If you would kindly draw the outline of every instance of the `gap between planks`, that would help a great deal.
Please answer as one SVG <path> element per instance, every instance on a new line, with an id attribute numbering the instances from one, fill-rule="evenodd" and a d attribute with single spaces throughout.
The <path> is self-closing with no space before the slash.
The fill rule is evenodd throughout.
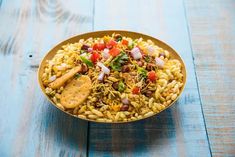
<path id="1" fill-rule="evenodd" d="M 191 35 L 189 27 L 189 22 L 187 17 L 187 13 L 185 4 L 185 0 L 182 0 L 183 2 L 184 11 L 186 23 L 187 31 L 189 39 L 190 46 L 192 57 L 193 62 L 193 66 L 195 74 L 197 89 L 199 97 L 200 105 L 203 118 L 203 122 L 205 127 L 206 135 L 208 143 L 210 154 L 212 157 L 211 144 L 210 146 L 210 141 L 209 137 L 206 123 L 205 118 L 205 117 L 202 105 L 203 105 L 202 102 L 199 86 L 197 72 L 196 70 L 195 59 L 192 46 L 192 42 Z"/>

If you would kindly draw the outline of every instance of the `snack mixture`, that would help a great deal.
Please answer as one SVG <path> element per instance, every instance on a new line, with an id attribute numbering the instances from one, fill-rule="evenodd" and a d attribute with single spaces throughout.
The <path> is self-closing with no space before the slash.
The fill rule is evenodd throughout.
<path id="1" fill-rule="evenodd" d="M 169 105 L 177 98 L 183 86 L 183 81 L 182 66 L 179 60 L 171 58 L 171 53 L 154 44 L 151 40 L 144 41 L 142 38 L 134 39 L 117 34 L 110 36 L 105 36 L 101 38 L 96 38 L 82 39 L 75 43 L 68 43 L 61 48 L 52 59 L 47 61 L 45 69 L 41 77 L 43 83 L 46 89 L 46 93 L 57 106 L 63 110 L 81 118 L 102 122 L 117 122 L 132 121 L 150 116 L 161 111 Z"/>

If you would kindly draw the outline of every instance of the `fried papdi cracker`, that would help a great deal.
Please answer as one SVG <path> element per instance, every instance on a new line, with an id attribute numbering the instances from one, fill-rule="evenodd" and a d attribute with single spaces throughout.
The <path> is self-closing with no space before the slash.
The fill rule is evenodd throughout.
<path id="1" fill-rule="evenodd" d="M 73 68 L 68 72 L 54 81 L 49 84 L 48 86 L 53 89 L 56 89 L 62 86 L 62 84 L 63 86 L 65 82 L 71 78 L 77 73 L 81 71 L 81 69 L 82 69 L 80 65 L 78 66 L 77 66 Z"/>
<path id="2" fill-rule="evenodd" d="M 77 79 L 74 79 L 66 85 L 61 95 L 61 104 L 66 108 L 73 108 L 77 106 L 78 106 L 84 102 L 89 95 L 91 91 L 91 85 L 92 87 L 91 79 L 87 76 L 83 75 Z"/>

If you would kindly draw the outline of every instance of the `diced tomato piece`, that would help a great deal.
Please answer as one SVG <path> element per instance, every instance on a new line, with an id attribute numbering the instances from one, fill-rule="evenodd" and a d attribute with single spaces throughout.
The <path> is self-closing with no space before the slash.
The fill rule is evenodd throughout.
<path id="1" fill-rule="evenodd" d="M 128 40 L 123 39 L 122 42 L 122 44 L 128 46 Z"/>
<path id="2" fill-rule="evenodd" d="M 110 49 L 111 48 L 112 48 L 117 45 L 117 42 L 113 40 L 110 40 L 106 45 L 106 47 Z"/>
<path id="3" fill-rule="evenodd" d="M 133 88 L 132 91 L 133 94 L 139 94 L 140 92 L 140 88 L 136 86 L 136 87 Z"/>
<path id="4" fill-rule="evenodd" d="M 156 81 L 156 73 L 153 71 L 152 71 L 148 73 L 148 79 L 153 82 Z"/>
<path id="5" fill-rule="evenodd" d="M 105 47 L 106 47 L 104 43 L 97 43 L 93 45 L 93 50 L 99 50 L 100 51 L 105 49 Z"/>
<path id="6" fill-rule="evenodd" d="M 94 63 L 96 63 L 101 57 L 99 53 L 95 52 L 93 52 L 90 58 L 90 60 Z"/>
<path id="7" fill-rule="evenodd" d="M 109 52 L 109 54 L 113 56 L 113 57 L 117 56 L 120 52 L 120 50 L 116 48 L 112 48 Z"/>

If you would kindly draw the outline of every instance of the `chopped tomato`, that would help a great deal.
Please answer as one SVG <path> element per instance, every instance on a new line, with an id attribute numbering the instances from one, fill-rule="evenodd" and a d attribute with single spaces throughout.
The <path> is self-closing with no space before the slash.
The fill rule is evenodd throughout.
<path id="1" fill-rule="evenodd" d="M 99 53 L 95 52 L 93 52 L 90 58 L 93 63 L 96 63 L 101 57 Z"/>
<path id="2" fill-rule="evenodd" d="M 105 49 L 105 47 L 106 47 L 104 43 L 97 43 L 93 45 L 93 50 L 99 50 L 100 51 Z"/>
<path id="3" fill-rule="evenodd" d="M 128 46 L 128 40 L 123 39 L 122 42 L 122 44 Z"/>
<path id="4" fill-rule="evenodd" d="M 110 49 L 111 48 L 117 45 L 117 42 L 113 40 L 110 40 L 106 45 L 106 47 Z"/>
<path id="5" fill-rule="evenodd" d="M 132 91 L 133 94 L 139 94 L 140 92 L 140 88 L 136 86 L 136 87 L 133 88 Z"/>
<path id="6" fill-rule="evenodd" d="M 156 73 L 153 71 L 152 71 L 148 73 L 148 79 L 153 82 L 156 81 Z"/>
<path id="7" fill-rule="evenodd" d="M 120 50 L 116 48 L 112 48 L 109 52 L 109 54 L 113 56 L 113 57 L 117 56 L 120 52 Z"/>

